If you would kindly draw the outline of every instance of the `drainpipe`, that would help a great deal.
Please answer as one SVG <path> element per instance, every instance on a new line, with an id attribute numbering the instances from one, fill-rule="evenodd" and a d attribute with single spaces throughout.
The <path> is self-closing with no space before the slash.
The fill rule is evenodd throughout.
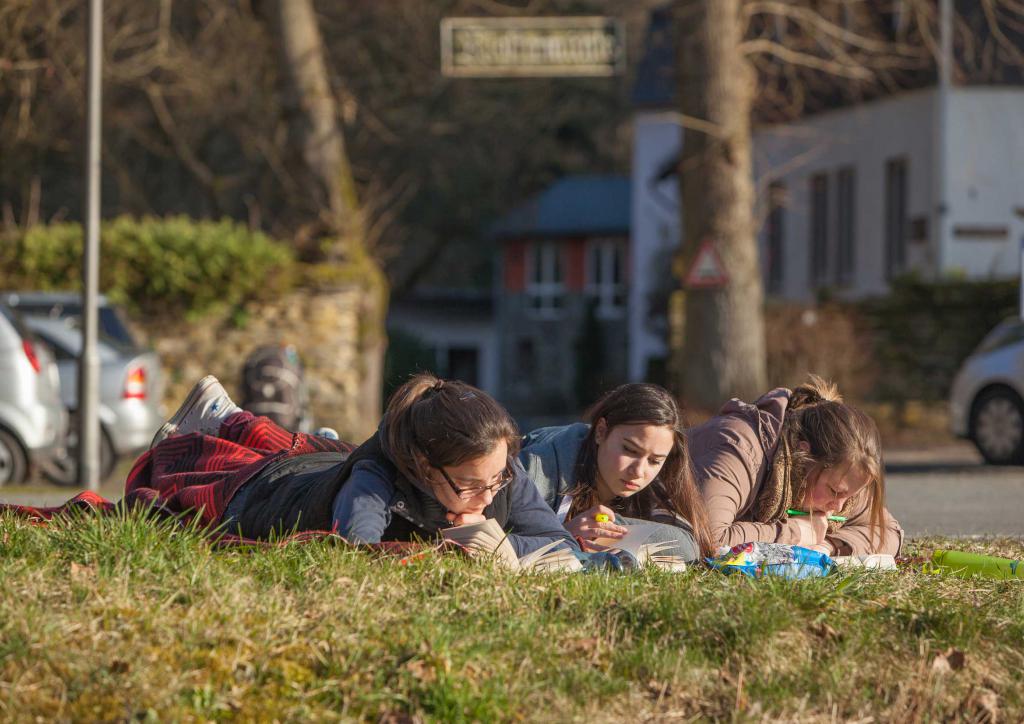
<path id="1" fill-rule="evenodd" d="M 936 277 L 940 278 L 945 273 L 945 265 L 949 257 L 947 246 L 953 242 L 947 235 L 947 221 L 949 214 L 948 148 L 948 114 L 953 62 L 953 0 L 940 0 L 939 9 L 939 28 L 940 46 L 938 62 L 939 73 L 936 102 L 935 129 L 935 183 L 934 232 L 936 243 Z"/>

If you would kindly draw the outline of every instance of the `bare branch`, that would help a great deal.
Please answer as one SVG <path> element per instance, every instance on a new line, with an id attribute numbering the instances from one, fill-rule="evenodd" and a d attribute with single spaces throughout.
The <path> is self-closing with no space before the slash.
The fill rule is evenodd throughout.
<path id="1" fill-rule="evenodd" d="M 740 43 L 739 50 L 746 55 L 765 54 L 771 55 L 787 63 L 818 70 L 838 76 L 861 80 L 867 80 L 873 78 L 873 73 L 863 66 L 849 65 L 788 48 L 780 43 L 766 39 L 756 39 Z"/>

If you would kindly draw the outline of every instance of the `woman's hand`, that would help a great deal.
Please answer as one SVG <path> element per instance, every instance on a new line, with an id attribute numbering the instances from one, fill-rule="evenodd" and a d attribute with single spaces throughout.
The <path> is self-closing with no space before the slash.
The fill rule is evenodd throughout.
<path id="1" fill-rule="evenodd" d="M 615 513 L 612 509 L 602 505 L 597 505 L 578 515 L 566 523 L 565 527 L 581 544 L 584 551 L 592 552 L 605 550 L 607 546 L 591 543 L 597 538 L 622 538 L 628 532 L 628 528 L 614 523 Z M 608 522 L 597 522 L 594 517 L 600 514 L 608 516 Z"/>
<path id="2" fill-rule="evenodd" d="M 800 535 L 797 545 L 810 548 L 826 544 L 825 538 L 828 528 L 828 516 L 833 513 L 829 512 L 814 512 L 809 515 L 790 518 L 796 525 Z"/>
<path id="3" fill-rule="evenodd" d="M 811 546 L 806 546 L 810 549 L 827 555 L 831 557 L 836 555 L 835 549 L 831 542 L 825 541 L 824 543 Z"/>
<path id="4" fill-rule="evenodd" d="M 486 516 L 474 513 L 463 513 L 459 514 L 450 512 L 446 514 L 447 520 L 454 526 L 458 526 L 484 522 L 486 520 Z"/>

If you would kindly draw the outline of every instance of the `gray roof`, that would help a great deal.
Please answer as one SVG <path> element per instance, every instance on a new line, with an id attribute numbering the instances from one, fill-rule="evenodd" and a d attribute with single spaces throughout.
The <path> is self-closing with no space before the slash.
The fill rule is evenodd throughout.
<path id="1" fill-rule="evenodd" d="M 491 228 L 492 236 L 501 239 L 577 235 L 581 236 L 605 234 L 614 235 L 629 233 L 631 217 L 630 178 L 619 175 L 578 175 L 561 179 L 499 219 Z"/>

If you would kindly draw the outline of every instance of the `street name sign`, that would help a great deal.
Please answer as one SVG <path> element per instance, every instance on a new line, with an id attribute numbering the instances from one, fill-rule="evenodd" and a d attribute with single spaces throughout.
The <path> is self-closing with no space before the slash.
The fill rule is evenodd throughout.
<path id="1" fill-rule="evenodd" d="M 443 75 L 458 77 L 498 77 L 611 76 L 621 73 L 625 62 L 624 34 L 621 22 L 614 18 L 583 16 L 579 17 L 520 17 L 500 18 L 456 17 L 441 19 L 441 64 Z"/>

